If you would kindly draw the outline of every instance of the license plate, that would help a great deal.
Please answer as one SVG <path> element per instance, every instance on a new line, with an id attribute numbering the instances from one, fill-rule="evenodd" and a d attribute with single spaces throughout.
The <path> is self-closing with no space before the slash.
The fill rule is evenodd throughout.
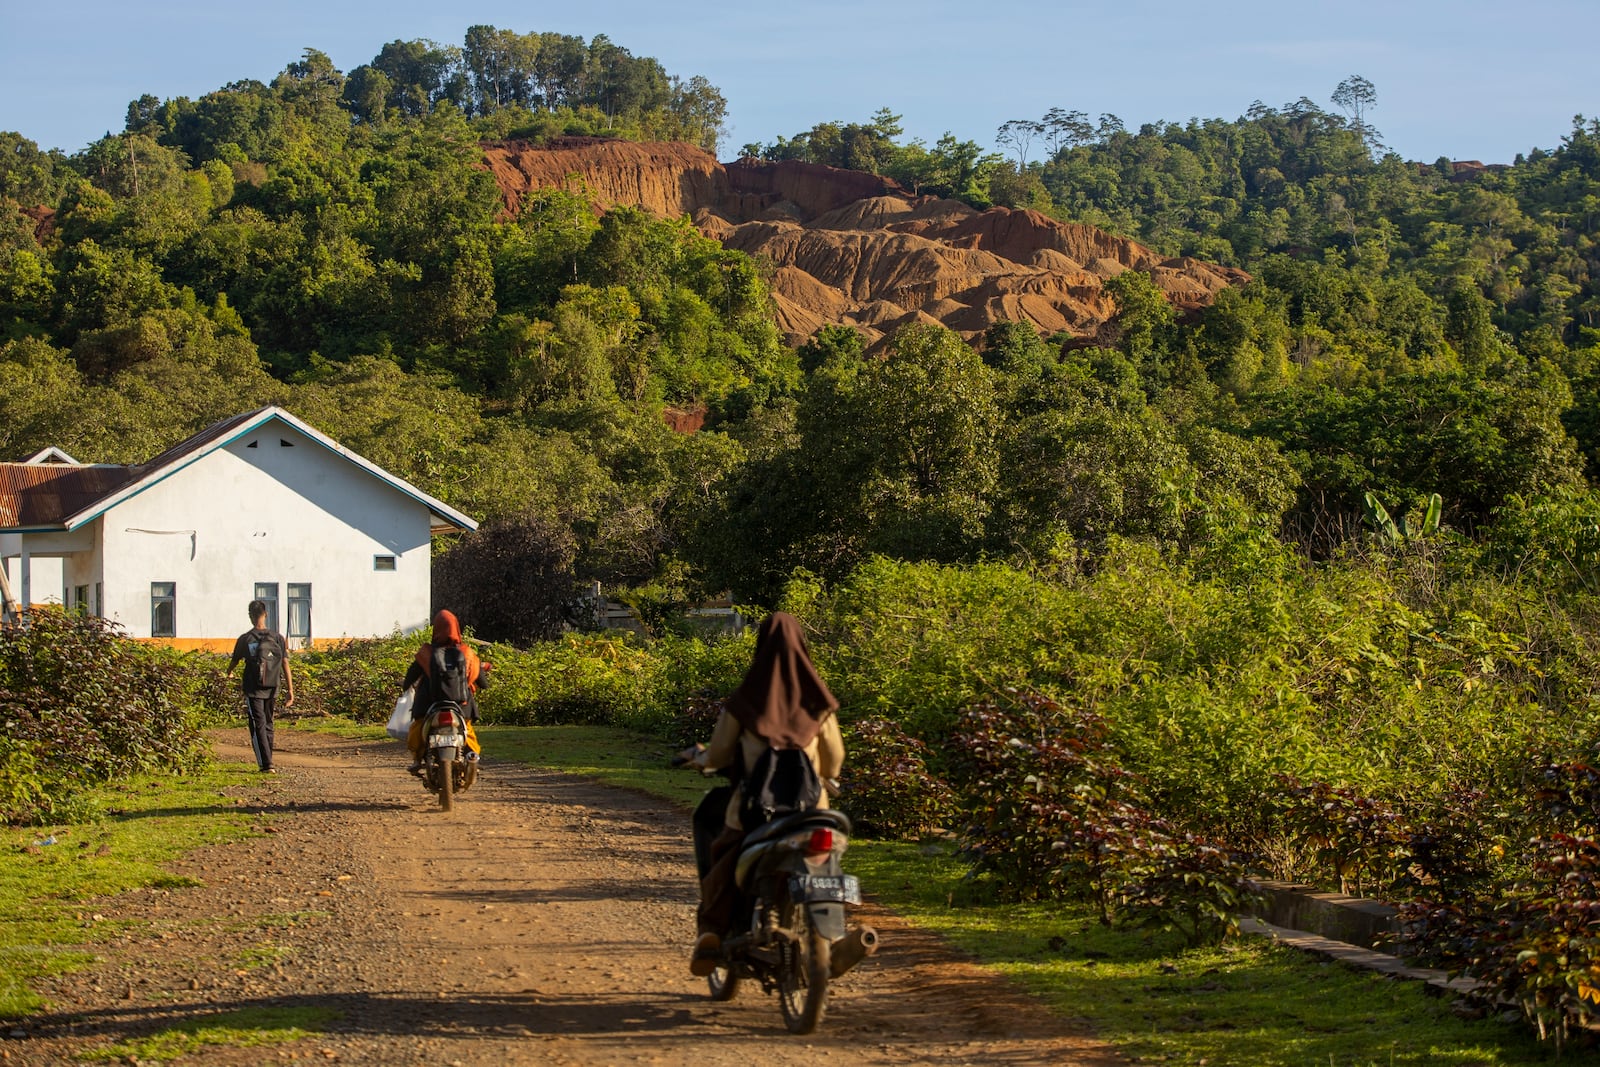
<path id="1" fill-rule="evenodd" d="M 853 904 L 861 904 L 861 899 L 858 878 L 848 875 L 792 875 L 790 879 L 790 896 L 792 900 L 803 902 L 837 902 Z"/>
<path id="2" fill-rule="evenodd" d="M 445 733 L 430 734 L 429 741 L 430 747 L 459 747 L 459 742 L 456 735 Z"/>

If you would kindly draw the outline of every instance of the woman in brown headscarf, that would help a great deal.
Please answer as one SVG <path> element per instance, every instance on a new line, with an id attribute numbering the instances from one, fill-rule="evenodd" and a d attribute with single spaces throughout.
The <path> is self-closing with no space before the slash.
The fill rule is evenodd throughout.
<path id="1" fill-rule="evenodd" d="M 696 750 L 690 760 L 708 774 L 727 768 L 750 768 L 767 748 L 805 750 L 825 788 L 817 806 L 828 806 L 827 783 L 838 776 L 845 755 L 836 713 L 838 703 L 813 666 L 798 620 L 786 613 L 776 611 L 760 624 L 753 661 L 740 685 L 725 701 L 708 746 Z M 701 899 L 697 919 L 699 934 L 690 970 L 699 977 L 712 972 L 721 938 L 731 919 L 735 895 L 733 874 L 746 829 L 740 823 L 740 791 L 735 790 L 726 812 L 723 832 L 711 843 L 711 865 L 701 884 Z"/>

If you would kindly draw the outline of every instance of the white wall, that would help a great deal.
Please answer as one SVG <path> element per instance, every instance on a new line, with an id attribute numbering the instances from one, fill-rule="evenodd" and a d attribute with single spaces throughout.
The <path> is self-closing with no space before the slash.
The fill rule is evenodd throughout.
<path id="1" fill-rule="evenodd" d="M 33 604 L 61 603 L 64 588 L 63 569 L 63 559 L 34 556 L 30 560 L 30 579 L 29 596 Z M 14 595 L 20 600 L 23 595 L 22 569 L 20 556 L 11 556 L 3 560 L 7 578 Z"/>
<path id="2" fill-rule="evenodd" d="M 427 507 L 282 423 L 273 422 L 210 453 L 103 515 L 105 612 L 135 637 L 151 636 L 151 582 L 175 582 L 177 639 L 229 639 L 248 628 L 247 609 L 257 581 L 279 584 L 279 629 L 287 629 L 287 584 L 312 584 L 312 639 L 377 636 L 419 629 L 428 623 L 430 580 L 430 516 Z M 374 571 L 374 555 L 396 556 L 395 572 Z"/>

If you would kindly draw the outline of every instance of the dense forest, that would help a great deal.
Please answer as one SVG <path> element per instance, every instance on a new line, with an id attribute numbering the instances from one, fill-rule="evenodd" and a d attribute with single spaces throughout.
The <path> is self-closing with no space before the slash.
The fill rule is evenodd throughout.
<path id="1" fill-rule="evenodd" d="M 1257 106 L 1241 119 L 1125 127 L 1060 109 L 1001 127 L 1007 161 L 948 136 L 932 147 L 900 141 L 899 119 L 885 108 L 864 124 L 828 123 L 744 152 L 877 171 L 920 190 L 1030 208 L 1250 269 L 1255 280 L 1182 321 L 1137 273 L 1113 282 L 1120 313 L 1101 337 L 1041 339 L 1021 325 L 996 328 L 974 349 L 939 329 L 909 329 L 889 360 L 867 359 L 850 330 L 826 329 L 796 353 L 780 345 L 759 265 L 672 221 L 620 209 L 597 219 L 579 196 L 548 192 L 509 217 L 477 147 L 482 141 L 573 134 L 685 139 L 715 149 L 727 103 L 702 77 L 683 79 L 609 41 L 474 26 L 459 47 L 396 40 L 348 75 L 310 48 L 269 84 L 237 82 L 199 98 L 130 102 L 124 127 L 69 159 L 10 132 L 0 159 L 0 333 L 9 381 L 0 444 L 8 455 L 55 443 L 88 460 L 140 460 L 218 416 L 264 402 L 282 402 L 369 456 L 545 552 L 555 591 L 573 576 L 670 598 L 723 588 L 769 602 L 797 566 L 833 580 L 874 554 L 951 563 L 1000 558 L 1036 567 L 1090 565 L 1114 536 L 1185 550 L 1221 515 L 1264 524 L 1323 554 L 1360 529 L 1367 494 L 1399 516 L 1439 493 L 1446 527 L 1475 531 L 1505 507 L 1556 492 L 1583 501 L 1600 440 L 1592 331 L 1597 129 L 1579 119 L 1563 144 L 1496 169 L 1411 164 L 1379 151 L 1372 86 L 1352 78 L 1333 94 L 1354 109 L 1346 119 L 1303 99 L 1280 110 Z M 672 433 L 663 411 L 705 418 L 701 433 Z"/>
<path id="2" fill-rule="evenodd" d="M 1163 250 L 1244 267 L 1253 280 L 1182 316 L 1136 271 L 1107 282 L 1118 312 L 1095 336 L 1044 336 L 1021 322 L 997 325 L 973 345 L 935 325 L 907 327 L 880 353 L 846 327 L 826 327 L 792 351 L 775 328 L 764 267 L 673 220 L 620 208 L 597 217 L 581 194 L 546 191 L 509 212 L 482 160 L 482 142 L 579 134 L 719 145 L 727 103 L 703 77 L 680 78 L 611 41 L 474 27 L 459 47 L 398 40 L 348 74 L 311 49 L 270 83 L 236 82 L 195 100 L 139 98 L 121 129 L 70 157 L 0 132 L 0 457 L 59 445 L 83 461 L 138 462 L 222 416 L 278 402 L 366 456 L 486 522 L 439 557 L 436 589 L 482 636 L 526 646 L 576 625 L 574 589 L 601 580 L 670 642 L 680 606 L 714 591 L 802 615 L 843 700 L 861 765 L 880 768 L 879 823 L 914 830 L 956 796 L 972 816 L 979 860 L 1017 893 L 1110 892 L 1116 865 L 1100 844 L 1160 824 L 1170 863 L 1198 862 L 1195 841 L 1218 840 L 1285 875 L 1358 880 L 1393 900 L 1454 894 L 1431 951 L 1446 959 L 1495 908 L 1522 907 L 1553 923 L 1571 886 L 1600 886 L 1600 850 L 1592 842 L 1600 729 L 1600 304 L 1600 124 L 1578 117 L 1562 142 L 1498 167 L 1406 161 L 1382 148 L 1373 86 L 1353 77 L 1334 89 L 1331 112 L 1306 99 L 1237 117 L 1142 126 L 1059 108 L 997 131 L 1006 158 L 954 137 L 907 143 L 892 111 L 743 147 L 743 154 L 870 170 L 922 191 L 1095 224 Z M 695 682 L 727 683 L 729 655 L 701 674 L 610 646 L 587 663 L 636 715 L 680 700 Z M 522 715 L 584 671 L 561 669 L 527 682 Z M 1538 1009 L 1582 1013 L 1570 990 Z M 1194 886 L 1227 882 L 1215 867 L 1190 871 Z M 1501 977 L 1523 973 L 1512 941 Z M 597 706 L 563 689 L 561 708 Z"/>

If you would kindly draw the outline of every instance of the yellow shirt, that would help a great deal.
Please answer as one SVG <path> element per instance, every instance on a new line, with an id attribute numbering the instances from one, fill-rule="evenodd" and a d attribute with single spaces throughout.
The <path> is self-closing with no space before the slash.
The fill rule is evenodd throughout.
<path id="1" fill-rule="evenodd" d="M 732 765 L 741 753 L 744 767 L 751 767 L 768 746 L 765 740 L 744 730 L 736 718 L 724 710 L 719 714 L 710 742 L 698 761 L 705 772 L 713 772 Z M 837 716 L 831 713 L 826 716 L 817 736 L 804 749 L 819 777 L 825 782 L 838 776 L 842 768 L 845 752 Z M 741 828 L 739 817 L 740 796 L 736 790 L 730 801 L 725 818 L 725 826 Z M 825 785 L 817 807 L 828 808 L 829 796 Z"/>

